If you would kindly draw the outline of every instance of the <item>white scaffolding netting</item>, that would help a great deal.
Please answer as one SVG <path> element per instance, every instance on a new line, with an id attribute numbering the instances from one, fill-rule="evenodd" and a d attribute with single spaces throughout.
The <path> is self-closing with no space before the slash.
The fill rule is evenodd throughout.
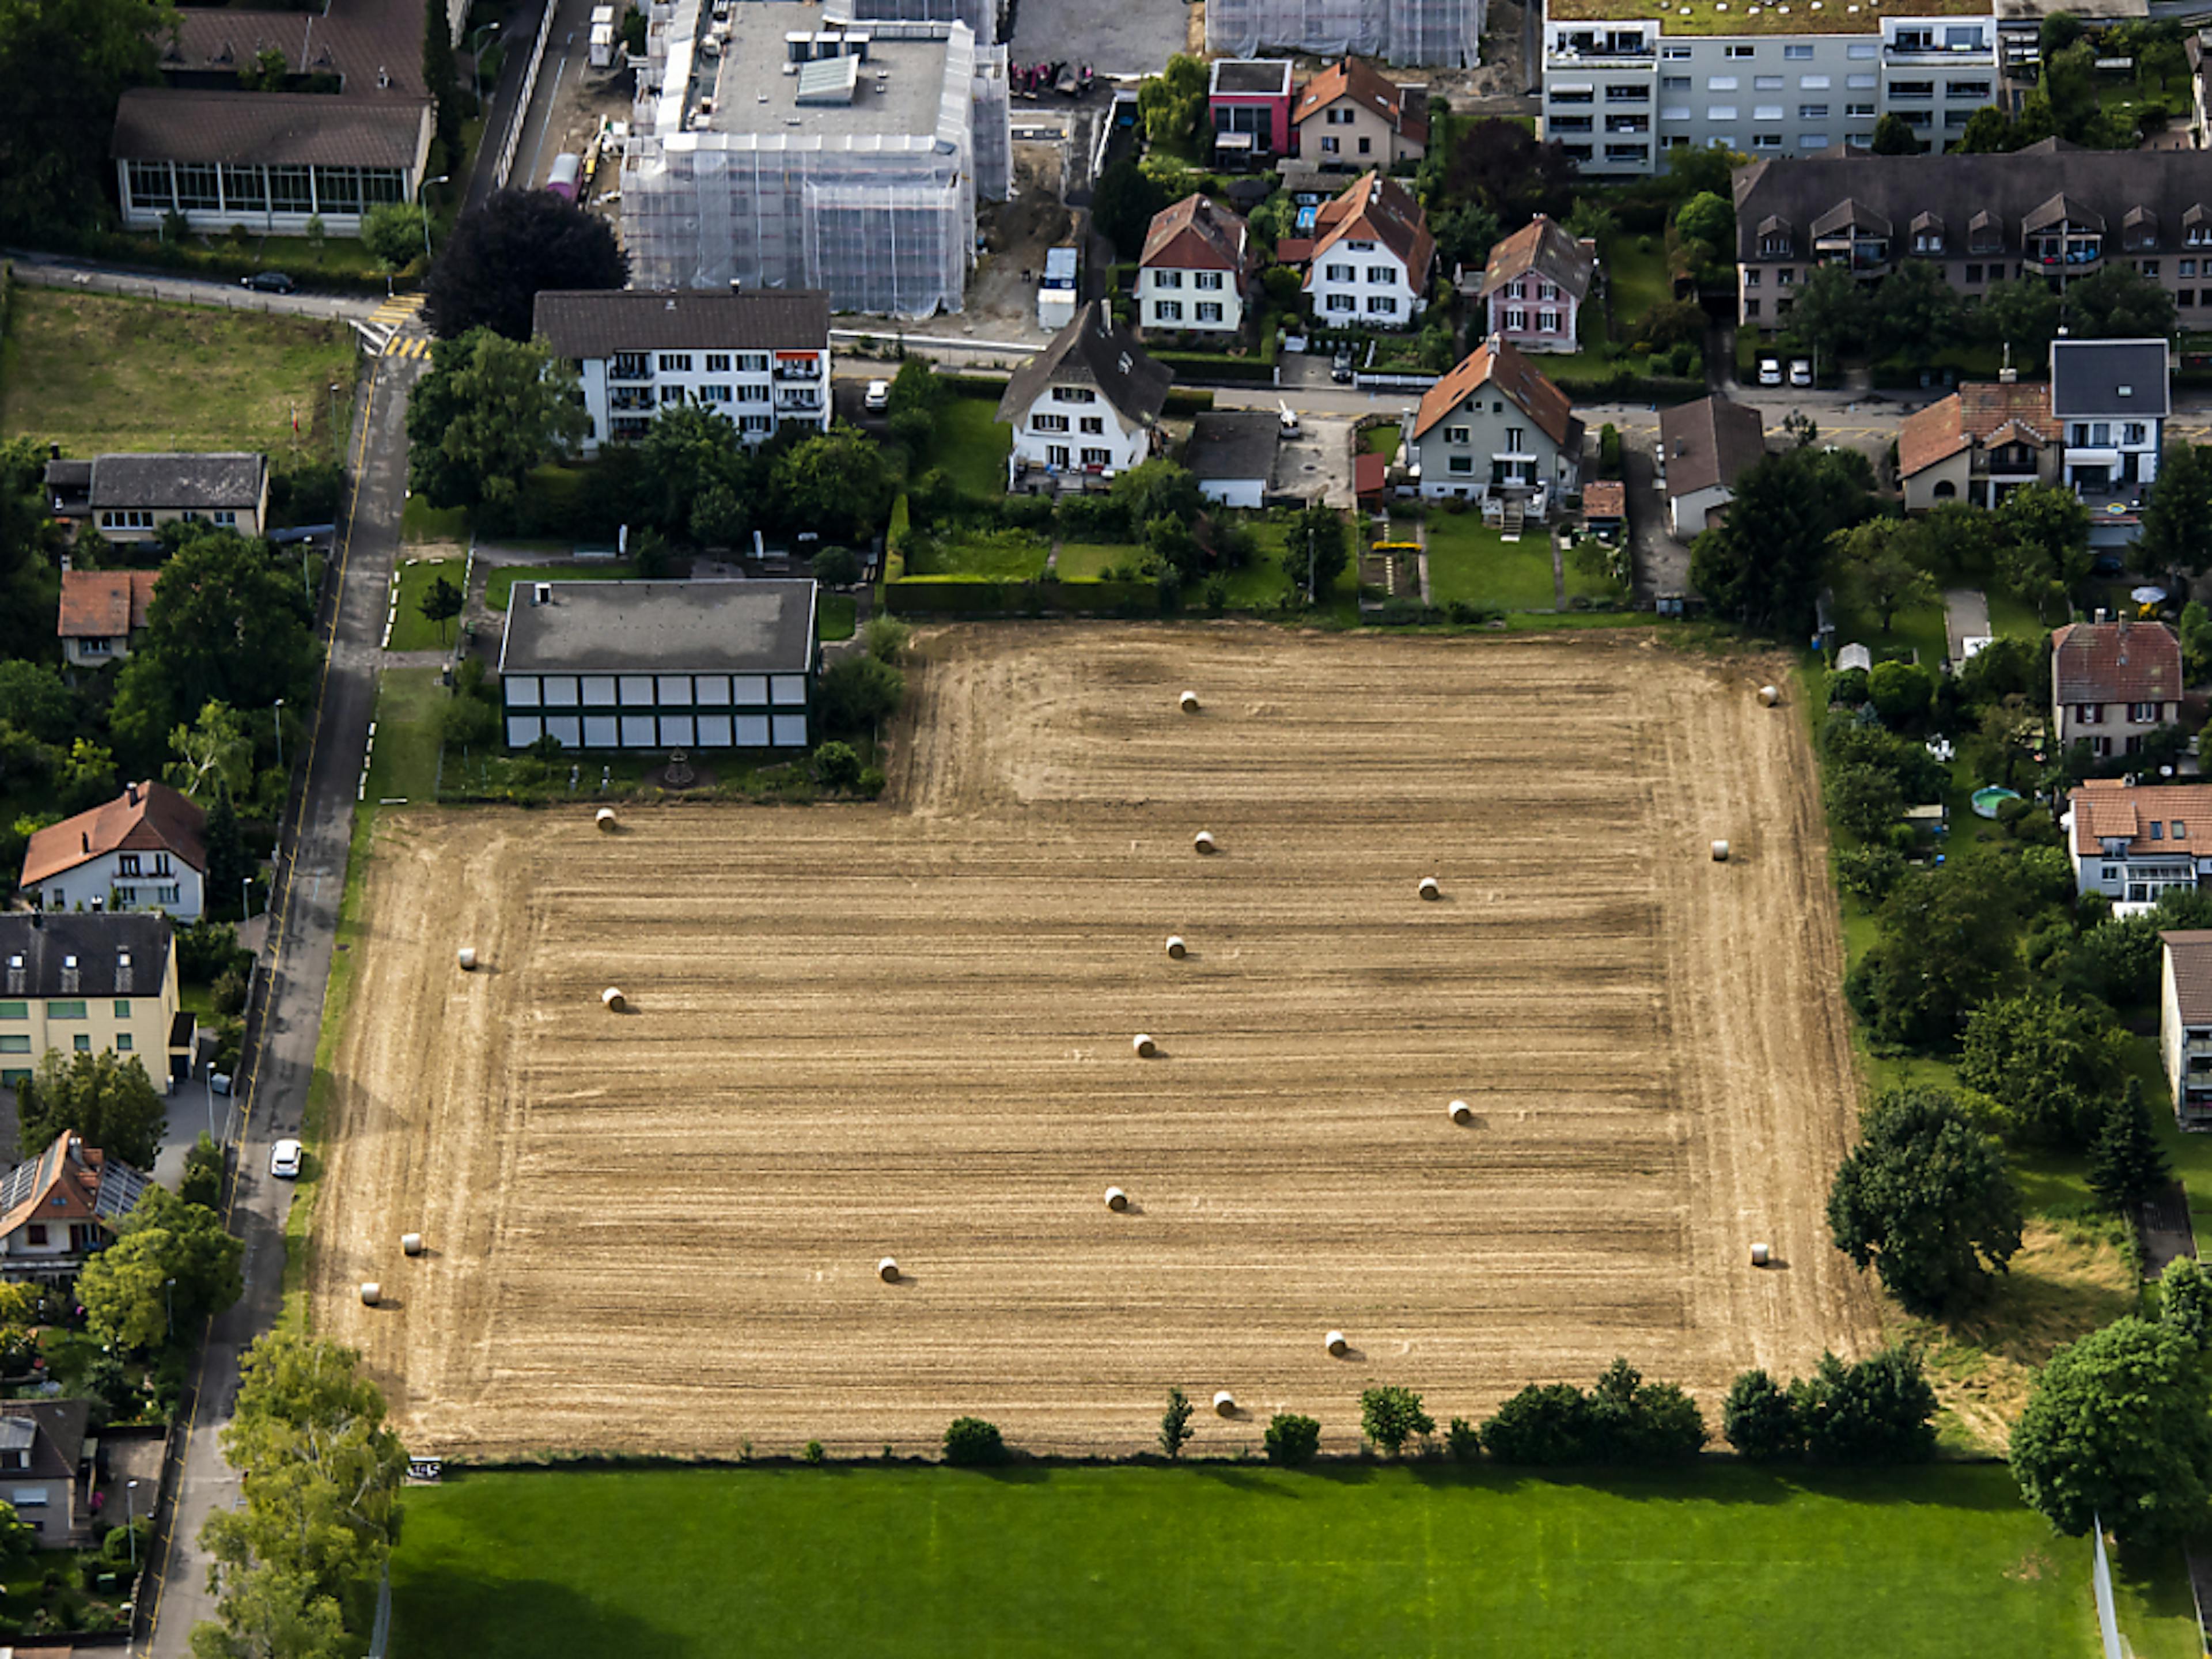
<path id="1" fill-rule="evenodd" d="M 1223 56 L 1249 57 L 1268 49 L 1332 57 L 1351 54 L 1408 66 L 1475 67 L 1480 62 L 1480 44 L 1486 12 L 1486 0 L 1206 0 L 1206 39 L 1208 52 Z"/>

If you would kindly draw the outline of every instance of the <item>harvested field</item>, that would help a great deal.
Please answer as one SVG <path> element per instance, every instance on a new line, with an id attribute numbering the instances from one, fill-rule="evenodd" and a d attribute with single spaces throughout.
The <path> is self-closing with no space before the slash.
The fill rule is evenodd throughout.
<path id="1" fill-rule="evenodd" d="M 1739 1368 L 1798 1369 L 1879 1340 L 1875 1298 L 1825 1239 L 1825 1185 L 1845 1145 L 1852 1075 L 1813 769 L 1796 711 L 1757 706 L 1771 664 L 1702 662 L 1628 634 L 1486 641 L 1291 635 L 1261 627 L 956 629 L 929 639 L 880 806 L 627 810 L 620 835 L 596 833 L 590 812 L 392 812 L 379 818 L 351 1024 L 341 1041 L 312 1277 L 318 1328 L 366 1351 L 411 1449 L 491 1456 L 599 1448 L 704 1455 L 933 1446 L 951 1415 L 975 1412 L 1032 1449 L 1126 1452 L 1150 1443 L 1166 1387 L 1236 1391 L 1237 1416 L 1200 1415 L 1195 1451 L 1251 1445 L 1273 1411 L 1310 1412 L 1337 1448 L 1353 1443 L 1359 1388 L 1382 1380 L 1420 1388 L 1436 1417 L 1480 1414 L 1528 1380 L 1590 1379 L 1616 1354 L 1717 1400 Z M 385 1307 L 358 1305 L 362 1279 L 383 1282 Z M 427 1233 L 430 1255 L 403 1260 L 406 1231 Z M 1750 1267 L 1754 1239 L 1783 1265 Z M 457 972 L 462 943 L 489 967 Z"/>

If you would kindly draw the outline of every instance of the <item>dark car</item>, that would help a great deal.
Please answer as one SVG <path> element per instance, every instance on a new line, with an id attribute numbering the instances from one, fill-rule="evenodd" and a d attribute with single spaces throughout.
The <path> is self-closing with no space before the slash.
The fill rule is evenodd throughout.
<path id="1" fill-rule="evenodd" d="M 1334 355 L 1331 366 L 1331 380 L 1337 383 L 1349 383 L 1354 379 L 1354 360 L 1352 351 L 1348 348 L 1340 348 Z"/>
<path id="2" fill-rule="evenodd" d="M 240 285 L 255 291 L 289 295 L 295 292 L 297 286 L 293 278 L 280 271 L 258 271 L 242 278 Z"/>

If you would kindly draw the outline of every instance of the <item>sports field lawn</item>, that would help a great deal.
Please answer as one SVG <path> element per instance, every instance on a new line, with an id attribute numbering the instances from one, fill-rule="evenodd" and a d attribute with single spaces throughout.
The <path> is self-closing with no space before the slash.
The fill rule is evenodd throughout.
<path id="1" fill-rule="evenodd" d="M 1480 1654 L 1701 1659 L 1716 1655 L 1787 1654 L 1796 1659 L 1982 1654 L 2073 1659 L 2097 1650 L 2087 1541 L 2059 1538 L 2018 1502 L 2008 1472 L 1996 1464 L 1791 1477 L 1715 1462 L 1686 1474 L 1557 1483 L 1448 1468 L 1339 1464 L 1302 1474 L 1227 1462 L 1164 1468 L 1030 1468 L 989 1474 L 904 1466 L 479 1474 L 412 1492 L 393 1567 L 394 1651 L 413 1659 L 551 1659 L 612 1653 L 691 1659 L 740 1652 L 788 1656 L 1173 1656 Z M 2122 1628 L 2143 1659 L 2195 1654 L 2189 1596 L 2175 1559 L 2148 1589 L 2132 1561 L 2120 1564 Z"/>

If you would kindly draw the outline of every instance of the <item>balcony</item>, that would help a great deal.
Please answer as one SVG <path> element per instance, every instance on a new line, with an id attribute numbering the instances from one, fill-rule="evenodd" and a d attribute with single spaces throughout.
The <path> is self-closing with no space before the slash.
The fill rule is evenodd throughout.
<path id="1" fill-rule="evenodd" d="M 819 413 L 824 407 L 819 390 L 809 388 L 787 389 L 779 386 L 775 392 L 774 405 L 778 413 Z"/>
<path id="2" fill-rule="evenodd" d="M 633 359 L 617 357 L 610 360 L 607 373 L 609 382 L 651 382 L 654 377 L 650 358 Z"/>
<path id="3" fill-rule="evenodd" d="M 647 390 L 616 390 L 611 392 L 609 404 L 611 410 L 617 412 L 641 411 L 650 413 L 656 405 L 652 391 Z"/>
<path id="4" fill-rule="evenodd" d="M 778 382 L 802 382 L 817 385 L 822 377 L 819 359 L 805 362 L 779 362 L 773 373 L 773 378 Z"/>

